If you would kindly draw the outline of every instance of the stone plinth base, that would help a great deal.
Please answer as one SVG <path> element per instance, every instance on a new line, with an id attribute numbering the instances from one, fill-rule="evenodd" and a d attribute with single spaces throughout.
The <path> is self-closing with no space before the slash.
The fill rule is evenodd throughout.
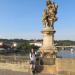
<path id="1" fill-rule="evenodd" d="M 44 65 L 55 65 L 55 58 L 43 58 Z"/>
<path id="2" fill-rule="evenodd" d="M 56 75 L 57 71 L 56 69 L 56 65 L 43 65 L 43 67 L 44 67 L 42 72 L 41 73 L 41 74 L 50 75 L 51 74 L 52 75 Z"/>

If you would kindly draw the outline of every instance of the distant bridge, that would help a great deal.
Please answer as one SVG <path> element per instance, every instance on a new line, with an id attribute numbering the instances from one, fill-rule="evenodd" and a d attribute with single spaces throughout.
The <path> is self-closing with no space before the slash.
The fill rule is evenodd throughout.
<path id="1" fill-rule="evenodd" d="M 55 47 L 59 50 L 65 49 L 63 50 L 71 50 L 69 49 L 74 48 L 75 50 L 75 46 L 57 46 Z"/>
<path id="2" fill-rule="evenodd" d="M 58 48 L 75 48 L 75 46 L 55 46 Z"/>

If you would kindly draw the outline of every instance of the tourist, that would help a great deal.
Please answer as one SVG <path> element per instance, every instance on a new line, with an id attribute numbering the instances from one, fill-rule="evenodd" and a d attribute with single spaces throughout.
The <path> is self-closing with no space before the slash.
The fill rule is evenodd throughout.
<path id="1" fill-rule="evenodd" d="M 36 58 L 36 54 L 34 50 L 35 49 L 31 49 L 30 56 L 29 54 L 30 57 L 30 61 L 31 67 L 33 74 L 35 71 L 35 66 Z"/>
<path id="2" fill-rule="evenodd" d="M 36 54 L 33 48 L 32 50 L 31 48 L 30 57 L 31 64 L 34 64 L 36 60 L 35 54 Z"/>

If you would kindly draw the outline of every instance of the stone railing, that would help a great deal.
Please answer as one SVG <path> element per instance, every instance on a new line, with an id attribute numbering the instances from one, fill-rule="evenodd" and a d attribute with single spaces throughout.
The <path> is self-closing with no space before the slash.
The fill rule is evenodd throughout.
<path id="1" fill-rule="evenodd" d="M 29 61 L 30 63 L 29 58 L 28 56 L 17 56 L 13 55 L 15 56 L 0 56 L 0 69 L 10 70 L 15 71 L 26 72 L 30 72 L 30 66 Z"/>
<path id="2" fill-rule="evenodd" d="M 15 56 L 0 56 L 0 63 L 12 63 L 10 64 L 19 63 L 28 63 L 29 61 L 29 57 L 27 56 L 17 56 L 13 55 Z"/>

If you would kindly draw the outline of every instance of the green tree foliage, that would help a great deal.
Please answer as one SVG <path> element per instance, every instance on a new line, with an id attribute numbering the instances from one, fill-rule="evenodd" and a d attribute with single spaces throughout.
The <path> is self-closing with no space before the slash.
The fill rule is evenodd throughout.
<path id="1" fill-rule="evenodd" d="M 69 46 L 72 45 L 70 46 L 75 45 L 75 41 L 67 40 L 58 40 L 60 41 L 55 41 L 55 44 L 58 46 Z"/>

